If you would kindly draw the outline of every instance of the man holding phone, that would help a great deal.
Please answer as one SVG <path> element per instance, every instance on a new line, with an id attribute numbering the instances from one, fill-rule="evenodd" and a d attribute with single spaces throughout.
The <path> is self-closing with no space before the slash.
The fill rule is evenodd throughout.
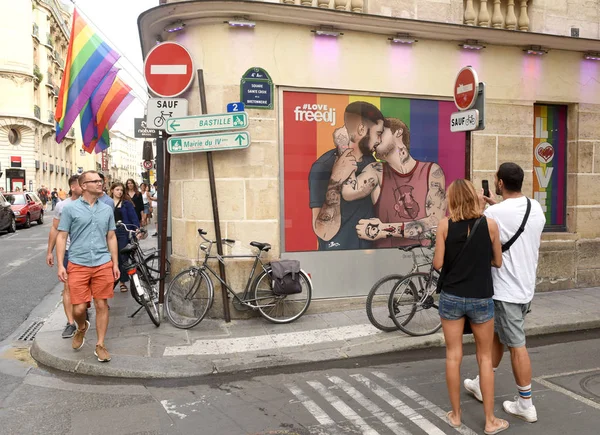
<path id="1" fill-rule="evenodd" d="M 526 345 L 524 321 L 534 295 L 540 243 L 546 220 L 541 205 L 535 200 L 525 197 L 521 191 L 525 172 L 516 163 L 503 163 L 498 169 L 495 180 L 496 194 L 502 196 L 503 201 L 498 203 L 488 195 L 482 197 L 490 206 L 484 212 L 486 216 L 495 219 L 500 231 L 500 240 L 503 245 L 503 263 L 501 269 L 492 268 L 494 290 L 495 332 L 492 362 L 495 371 L 500 364 L 506 344 L 510 351 L 513 373 L 517 385 L 518 393 L 515 401 L 505 401 L 502 406 L 506 412 L 529 422 L 537 422 L 537 413 L 532 401 L 531 386 L 532 373 L 531 364 Z M 464 380 L 464 387 L 482 402 L 479 377 Z M 524 230 L 515 240 L 514 237 L 524 223 Z M 507 250 L 509 240 L 514 241 Z"/>

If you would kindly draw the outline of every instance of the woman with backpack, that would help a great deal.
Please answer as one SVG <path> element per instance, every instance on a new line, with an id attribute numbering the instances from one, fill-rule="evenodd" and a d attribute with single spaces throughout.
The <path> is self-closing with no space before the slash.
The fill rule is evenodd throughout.
<path id="1" fill-rule="evenodd" d="M 468 180 L 458 179 L 451 183 L 447 190 L 447 196 L 449 215 L 438 222 L 435 253 L 433 263 L 434 268 L 442 270 L 439 287 L 441 291 L 439 302 L 439 312 L 446 344 L 446 381 L 452 409 L 446 416 L 449 425 L 455 428 L 461 427 L 460 386 L 460 369 L 463 353 L 462 344 L 465 321 L 469 323 L 475 339 L 485 417 L 484 434 L 496 434 L 509 428 L 508 422 L 494 416 L 494 374 L 492 366 L 492 351 L 494 335 L 494 315 L 493 290 L 491 267 L 502 267 L 502 254 L 498 226 L 494 220 L 483 216 L 483 207 L 472 183 Z"/>
<path id="2" fill-rule="evenodd" d="M 114 210 L 115 223 L 121 221 L 130 230 L 138 229 L 140 225 L 133 202 L 125 190 L 125 186 L 120 181 L 112 184 L 110 191 L 110 195 L 113 200 L 115 205 Z M 129 276 L 123 266 L 127 260 L 127 256 L 123 256 L 119 253 L 119 265 L 121 273 L 120 280 L 120 290 L 124 292 L 128 291 L 126 284 L 129 280 Z M 116 232 L 119 251 L 125 247 L 129 242 L 128 232 L 125 229 L 117 227 Z"/>

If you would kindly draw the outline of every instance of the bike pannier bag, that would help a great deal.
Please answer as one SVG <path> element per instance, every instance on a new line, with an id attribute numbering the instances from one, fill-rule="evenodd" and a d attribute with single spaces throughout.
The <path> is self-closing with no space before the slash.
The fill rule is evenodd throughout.
<path id="1" fill-rule="evenodd" d="M 300 262 L 296 260 L 280 260 L 282 261 L 271 262 L 273 283 L 273 292 L 277 295 L 287 295 L 301 293 L 302 291 L 302 286 L 300 280 Z"/>

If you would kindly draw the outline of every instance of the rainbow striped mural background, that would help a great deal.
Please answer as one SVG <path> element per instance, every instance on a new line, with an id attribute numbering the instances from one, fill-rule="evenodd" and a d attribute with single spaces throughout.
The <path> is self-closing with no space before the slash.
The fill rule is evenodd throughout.
<path id="1" fill-rule="evenodd" d="M 565 216 L 566 182 L 567 106 L 534 105 L 534 132 L 533 155 L 534 174 L 533 189 L 534 198 L 541 204 L 546 216 L 546 225 L 555 226 L 566 226 Z"/>
<path id="2" fill-rule="evenodd" d="M 283 112 L 284 192 L 285 252 L 312 251 L 317 250 L 318 243 L 312 227 L 312 212 L 309 206 L 308 176 L 311 166 L 320 156 L 334 147 L 332 139 L 333 131 L 344 124 L 343 118 L 345 107 L 350 103 L 356 101 L 365 101 L 375 105 L 381 110 L 384 116 L 399 118 L 407 124 L 411 133 L 410 153 L 417 160 L 437 162 L 444 169 L 447 186 L 455 179 L 465 177 L 465 133 L 450 133 L 450 115 L 457 110 L 453 102 L 444 101 L 334 94 L 327 94 L 285 91 L 283 95 Z M 297 110 L 319 112 L 318 121 L 298 120 Z"/>

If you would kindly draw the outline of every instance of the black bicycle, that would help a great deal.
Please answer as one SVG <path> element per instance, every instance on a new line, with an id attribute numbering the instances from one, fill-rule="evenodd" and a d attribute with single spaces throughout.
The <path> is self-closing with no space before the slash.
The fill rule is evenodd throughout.
<path id="1" fill-rule="evenodd" d="M 274 286 L 271 274 L 270 264 L 262 262 L 261 255 L 271 250 L 271 245 L 267 243 L 255 242 L 249 244 L 258 250 L 255 255 L 211 255 L 212 247 L 216 242 L 205 238 L 206 232 L 198 228 L 198 233 L 205 243 L 201 243 L 198 250 L 198 263 L 200 259 L 200 250 L 204 251 L 204 262 L 199 266 L 194 266 L 180 272 L 171 282 L 165 296 L 165 311 L 170 322 L 176 327 L 186 329 L 196 326 L 206 315 L 214 300 L 214 285 L 211 277 L 208 272 L 217 279 L 233 298 L 233 305 L 238 310 L 256 309 L 266 319 L 274 323 L 289 323 L 301 317 L 307 310 L 311 301 L 313 287 L 310 278 L 302 269 L 299 274 L 302 289 L 300 293 L 285 295 L 276 294 L 273 290 Z M 255 258 L 254 263 L 250 272 L 244 291 L 237 293 L 208 265 L 208 260 L 217 260 L 224 265 L 226 259 L 239 259 L 241 258 Z M 233 239 L 223 239 L 223 243 L 230 246 L 236 243 Z M 259 274 L 252 280 L 258 268 Z"/>
<path id="2" fill-rule="evenodd" d="M 140 229 L 130 230 L 127 225 L 119 221 L 116 226 L 128 232 L 129 241 L 128 245 L 120 250 L 120 254 L 128 256 L 128 261 L 124 267 L 131 279 L 130 290 L 132 297 L 142 306 L 129 317 L 133 317 L 143 308 L 145 308 L 151 320 L 156 326 L 160 326 L 160 318 L 158 308 L 158 282 L 166 277 L 160 277 L 160 270 L 158 264 L 159 257 L 156 251 L 147 256 L 141 248 L 139 243 L 138 234 L 147 235 L 146 230 Z"/>

